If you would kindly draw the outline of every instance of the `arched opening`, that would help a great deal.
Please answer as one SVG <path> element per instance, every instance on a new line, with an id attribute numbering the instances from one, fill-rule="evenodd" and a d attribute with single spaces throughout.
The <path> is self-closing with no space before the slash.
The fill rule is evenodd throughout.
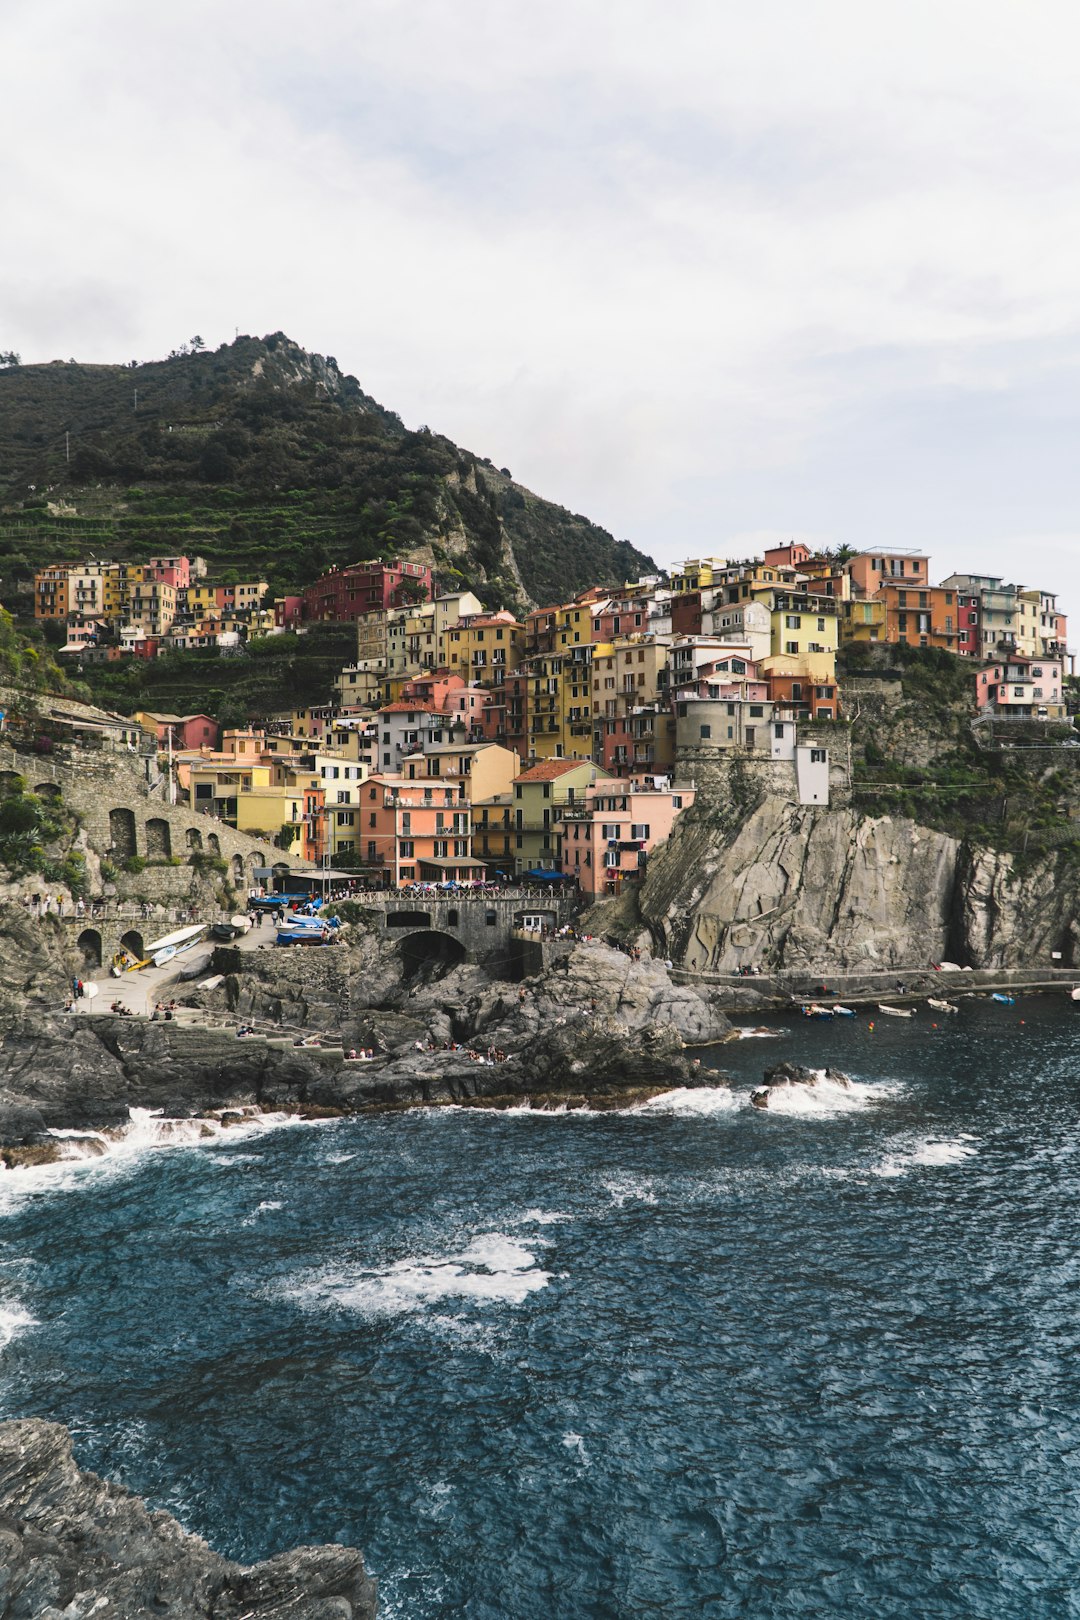
<path id="1" fill-rule="evenodd" d="M 122 859 L 136 856 L 135 814 L 128 808 L 116 808 L 109 811 L 109 823 L 111 852 Z"/>
<path id="2" fill-rule="evenodd" d="M 168 822 L 163 818 L 152 818 L 147 821 L 145 829 L 146 845 L 147 858 L 167 859 L 171 857 L 171 830 Z"/>
<path id="3" fill-rule="evenodd" d="M 0 772 L 0 794 L 9 794 L 18 791 L 23 783 L 23 779 L 19 772 L 5 770 Z"/>
<path id="4" fill-rule="evenodd" d="M 202 849 L 202 835 L 200 829 L 193 827 L 189 827 L 186 831 L 185 837 L 188 848 L 193 851 L 198 851 Z"/>
<path id="5" fill-rule="evenodd" d="M 58 784 L 50 781 L 36 784 L 32 792 L 41 799 L 53 803 L 58 802 L 62 797 L 62 790 Z"/>
<path id="6" fill-rule="evenodd" d="M 208 834 L 207 841 L 208 850 L 215 855 L 220 856 L 220 840 L 216 833 L 212 832 Z"/>
<path id="7" fill-rule="evenodd" d="M 258 852 L 252 852 L 249 856 L 249 862 L 252 879 L 254 882 L 256 873 L 264 867 L 264 859 Z"/>
<path id="8" fill-rule="evenodd" d="M 120 944 L 138 960 L 144 960 L 144 947 L 143 936 L 137 930 L 130 930 L 121 936 Z"/>
<path id="9" fill-rule="evenodd" d="M 241 887 L 244 885 L 245 875 L 243 857 L 237 853 L 232 859 L 232 866 L 233 880 L 234 884 Z"/>
<path id="10" fill-rule="evenodd" d="M 409 983 L 418 980 L 430 983 L 442 978 L 455 967 L 465 962 L 467 953 L 459 940 L 436 930 L 421 930 L 402 939 L 398 947 L 402 959 L 405 978 Z"/>
<path id="11" fill-rule="evenodd" d="M 431 918 L 429 913 L 420 911 L 400 911 L 386 914 L 385 925 L 388 929 L 426 929 L 431 927 Z"/>
<path id="12" fill-rule="evenodd" d="M 94 929 L 88 928 L 80 933 L 77 940 L 77 946 L 83 957 L 84 966 L 86 969 L 100 967 L 102 963 L 102 940 L 100 932 Z"/>

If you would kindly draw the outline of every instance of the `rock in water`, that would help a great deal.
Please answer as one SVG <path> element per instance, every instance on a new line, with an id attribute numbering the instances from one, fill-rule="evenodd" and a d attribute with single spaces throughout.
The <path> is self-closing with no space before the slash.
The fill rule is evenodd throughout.
<path id="1" fill-rule="evenodd" d="M 811 1090 L 826 1081 L 835 1086 L 846 1089 L 851 1087 L 850 1077 L 840 1071 L 827 1068 L 812 1069 L 785 1061 L 764 1070 L 764 1086 L 752 1092 L 750 1099 L 752 1105 L 759 1108 L 768 1108 L 773 1091 L 793 1089 L 797 1085 Z"/>
<path id="2" fill-rule="evenodd" d="M 136 1495 L 79 1469 L 73 1459 L 70 1434 L 62 1426 L 33 1419 L 0 1423 L 0 1617 L 4 1620 L 82 1620 L 94 1613 L 122 1620 L 296 1620 L 375 1620 L 375 1586 L 358 1551 L 335 1546 L 297 1549 L 246 1569 L 221 1557 L 162 1511 L 151 1511 Z"/>

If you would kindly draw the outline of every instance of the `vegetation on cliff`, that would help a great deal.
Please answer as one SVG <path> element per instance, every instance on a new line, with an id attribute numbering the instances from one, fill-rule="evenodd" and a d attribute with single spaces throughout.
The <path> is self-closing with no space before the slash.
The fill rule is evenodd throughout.
<path id="1" fill-rule="evenodd" d="M 492 606 L 530 596 L 545 600 L 605 579 L 613 583 L 655 567 L 649 558 L 596 525 L 531 493 L 501 470 L 424 426 L 412 432 L 341 372 L 333 358 L 308 354 L 280 333 L 261 339 L 242 337 L 214 352 L 186 348 L 157 363 L 106 366 L 58 363 L 0 369 L 0 569 L 8 592 L 45 564 L 90 551 L 126 559 L 181 552 L 203 555 L 217 580 L 266 578 L 276 593 L 296 589 L 332 565 L 415 551 L 430 554 L 444 582 L 474 586 Z"/>

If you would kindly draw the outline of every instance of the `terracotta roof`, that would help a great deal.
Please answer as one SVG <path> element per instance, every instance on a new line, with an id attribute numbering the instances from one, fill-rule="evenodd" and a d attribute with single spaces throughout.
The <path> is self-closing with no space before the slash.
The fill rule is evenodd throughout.
<path id="1" fill-rule="evenodd" d="M 591 761 L 587 759 L 570 760 L 566 759 L 553 759 L 540 762 L 519 775 L 513 780 L 520 782 L 551 780 L 584 766 L 591 765 Z"/>
<path id="2" fill-rule="evenodd" d="M 412 712 L 441 713 L 441 710 L 437 710 L 435 704 L 429 700 L 417 700 L 412 702 L 404 701 L 399 701 L 382 706 L 377 712 L 381 714 L 392 713 L 408 713 Z"/>

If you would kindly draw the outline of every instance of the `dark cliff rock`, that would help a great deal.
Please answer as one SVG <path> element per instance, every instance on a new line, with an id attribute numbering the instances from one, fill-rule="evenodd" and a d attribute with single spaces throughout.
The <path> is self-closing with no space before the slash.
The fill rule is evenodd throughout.
<path id="1" fill-rule="evenodd" d="M 0 1620 L 84 1620 L 92 1614 L 115 1615 L 120 1620 L 344 1620 L 375 1620 L 375 1586 L 358 1551 L 336 1546 L 298 1549 L 249 1568 L 228 1561 L 162 1511 L 151 1511 L 137 1496 L 76 1466 L 67 1429 L 49 1422 L 26 1420 L 0 1424 Z"/>

